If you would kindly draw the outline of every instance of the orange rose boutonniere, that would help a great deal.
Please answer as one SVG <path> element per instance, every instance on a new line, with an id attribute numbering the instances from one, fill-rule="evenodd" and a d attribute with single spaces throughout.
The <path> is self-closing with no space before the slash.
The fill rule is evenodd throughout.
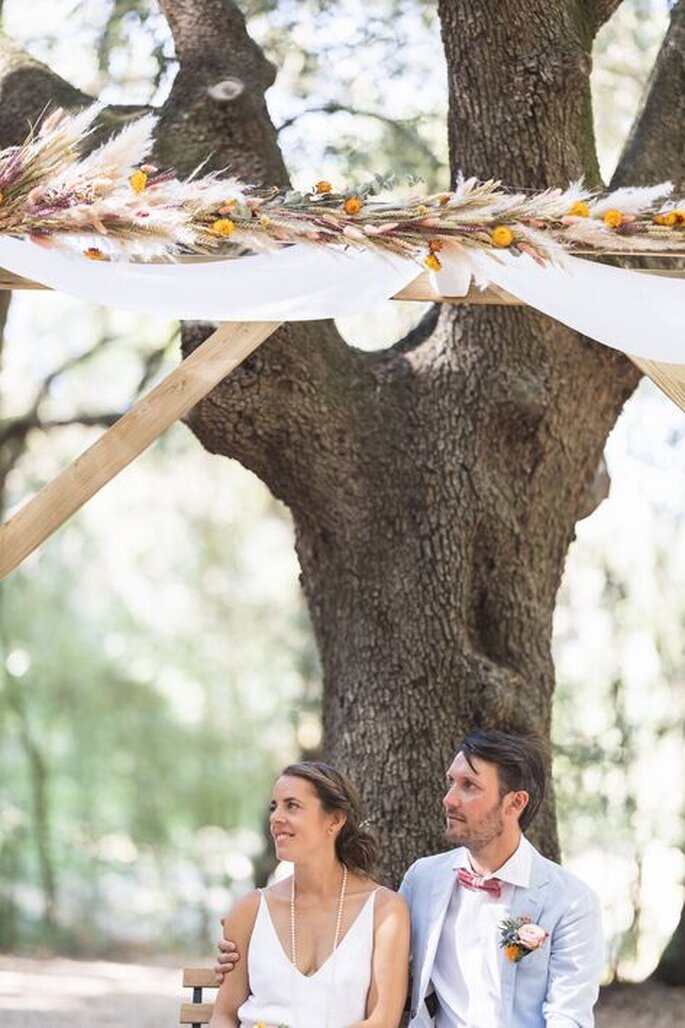
<path id="1" fill-rule="evenodd" d="M 517 918 L 505 918 L 500 925 L 500 945 L 504 950 L 506 958 L 512 962 L 517 963 L 527 955 L 542 946 L 548 938 L 548 932 L 539 925 L 534 923 L 529 917 L 522 916 Z"/>

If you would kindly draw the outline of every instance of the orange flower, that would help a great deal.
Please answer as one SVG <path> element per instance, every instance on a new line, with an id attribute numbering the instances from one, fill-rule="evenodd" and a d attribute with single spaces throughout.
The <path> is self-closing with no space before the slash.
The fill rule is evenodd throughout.
<path id="1" fill-rule="evenodd" d="M 511 944 L 504 947 L 505 957 L 511 962 L 519 962 L 521 954 L 518 946 L 514 944 Z"/>
<path id="2" fill-rule="evenodd" d="M 137 194 L 139 194 L 143 192 L 146 186 L 148 179 L 148 177 L 146 173 L 140 169 L 138 169 L 131 174 L 129 178 L 129 182 L 133 191 Z"/>
<path id="3" fill-rule="evenodd" d="M 676 220 L 676 224 L 679 225 L 685 224 L 685 210 L 676 210 L 672 212 L 675 216 Z"/>
<path id="4" fill-rule="evenodd" d="M 436 272 L 441 270 L 442 265 L 439 259 L 435 254 L 431 252 L 424 260 L 424 265 L 429 269 Z"/>
<path id="5" fill-rule="evenodd" d="M 429 250 L 434 253 L 443 250 L 443 241 L 439 239 L 434 239 L 429 241 Z"/>
<path id="6" fill-rule="evenodd" d="M 590 213 L 589 205 L 583 201 L 576 201 L 571 207 L 568 212 L 568 215 L 579 217 L 589 217 Z"/>
<path id="7" fill-rule="evenodd" d="M 611 208 L 604 213 L 603 218 L 605 225 L 610 228 L 619 228 L 623 223 L 623 216 L 621 212 Z"/>
<path id="8" fill-rule="evenodd" d="M 439 194 L 438 201 L 440 206 L 446 206 L 450 199 L 450 194 Z"/>
<path id="9" fill-rule="evenodd" d="M 668 211 L 670 212 L 660 213 L 655 215 L 654 218 L 655 223 L 662 226 L 672 227 L 679 223 L 678 212 L 674 211 Z"/>
<path id="10" fill-rule="evenodd" d="M 330 182 L 325 180 L 320 180 L 315 184 L 314 191 L 318 194 L 327 194 L 332 192 L 332 186 Z"/>
<path id="11" fill-rule="evenodd" d="M 234 222 L 227 218 L 221 218 L 214 221 L 211 227 L 211 231 L 216 235 L 222 237 L 228 237 L 234 232 L 236 227 Z"/>
<path id="12" fill-rule="evenodd" d="M 91 260 L 106 261 L 110 259 L 99 249 L 95 247 L 91 247 L 83 251 L 84 255 Z"/>
<path id="13" fill-rule="evenodd" d="M 361 211 L 363 204 L 362 200 L 356 195 L 347 198 L 344 203 L 344 211 L 349 215 L 356 215 Z"/>
<path id="14" fill-rule="evenodd" d="M 4 195 L 0 190 L 0 206 L 4 201 Z"/>
<path id="15" fill-rule="evenodd" d="M 501 225 L 496 227 L 491 231 L 490 236 L 492 242 L 495 247 L 506 248 L 512 244 L 514 237 L 512 231 L 506 226 Z"/>

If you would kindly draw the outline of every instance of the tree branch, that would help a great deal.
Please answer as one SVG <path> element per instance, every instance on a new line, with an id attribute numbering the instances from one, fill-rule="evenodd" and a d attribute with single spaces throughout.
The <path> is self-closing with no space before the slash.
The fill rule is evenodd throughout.
<path id="1" fill-rule="evenodd" d="M 34 410 L 29 414 L 7 420 L 0 425 L 0 447 L 23 442 L 31 430 L 36 429 L 46 432 L 56 428 L 70 427 L 76 425 L 87 427 L 100 427 L 107 428 L 114 424 L 122 415 L 125 411 L 114 411 L 89 414 L 82 414 L 67 418 L 47 419 L 41 419 Z M 23 446 L 19 452 L 18 457 L 23 451 Z M 3 461 L 3 469 L 7 469 Z"/>
<path id="2" fill-rule="evenodd" d="M 0 146 L 5 146 L 22 142 L 32 124 L 37 120 L 43 110 L 60 106 L 66 109 L 76 109 L 92 102 L 91 98 L 62 79 L 39 61 L 32 57 L 5 34 L 0 32 Z"/>
<path id="3" fill-rule="evenodd" d="M 4 450 L 2 469 L 5 476 L 23 455 L 25 439 L 31 430 L 36 429 L 46 432 L 56 428 L 78 425 L 85 427 L 110 427 L 122 416 L 125 410 L 94 413 L 83 413 L 64 418 L 43 418 L 40 414 L 40 408 L 55 380 L 91 359 L 114 341 L 115 337 L 103 336 L 91 349 L 70 357 L 46 376 L 39 386 L 30 409 L 24 415 L 0 421 L 0 445 Z M 168 343 L 145 356 L 142 361 L 141 374 L 128 407 L 140 396 L 158 370 L 171 342 L 179 335 L 176 329 Z"/>
<path id="4" fill-rule="evenodd" d="M 92 103 L 94 98 L 78 90 L 24 50 L 5 34 L 0 31 L 0 147 L 17 144 L 23 141 L 31 128 L 39 119 L 44 111 L 61 107 L 72 112 Z M 95 148 L 114 131 L 124 126 L 127 122 L 150 110 L 146 105 L 120 105 L 107 108 L 100 114 L 93 132 L 89 135 L 83 148 L 85 152 Z"/>
<path id="5" fill-rule="evenodd" d="M 303 117 L 310 114 L 319 113 L 332 114 L 344 112 L 356 116 L 374 119 L 388 126 L 411 145 L 421 151 L 428 161 L 431 168 L 435 170 L 441 166 L 441 161 L 435 157 L 433 150 L 414 132 L 410 126 L 421 120 L 421 115 L 410 119 L 397 120 L 377 111 L 356 108 L 333 101 L 329 101 L 323 105 L 306 108 L 282 122 L 277 129 L 278 135 L 286 128 L 290 127 Z"/>
<path id="6" fill-rule="evenodd" d="M 643 103 L 626 143 L 611 183 L 612 187 L 633 184 L 647 184 L 670 179 L 681 194 L 685 185 L 685 135 L 682 128 L 685 118 L 685 1 L 678 0 L 671 13 L 670 24 L 648 83 Z"/>
<path id="7" fill-rule="evenodd" d="M 340 478 L 355 460 L 363 418 L 354 416 L 372 395 L 373 383 L 359 354 L 347 347 L 331 323 L 320 322 L 286 325 L 190 413 L 188 423 L 208 449 L 236 458 L 258 474 L 285 503 L 305 502 L 313 494 L 338 492 Z M 234 0 L 201 0 L 191 5 L 181 0 L 161 0 L 160 6 L 172 29 L 181 67 L 162 111 L 156 150 L 157 163 L 189 171 L 212 153 L 211 166 L 229 169 L 247 182 L 284 185 L 290 182 L 263 94 L 273 80 L 273 70 L 247 32 L 244 19 Z M 207 333 L 206 326 L 184 327 L 184 352 L 196 346 Z M 322 455 L 325 451 L 329 467 L 323 467 Z M 361 380 L 368 383 L 370 389 L 358 388 Z"/>
<path id="8" fill-rule="evenodd" d="M 182 0 L 160 0 L 160 7 L 171 29 L 180 66 L 169 98 L 163 108 L 155 154 L 160 163 L 188 173 L 212 155 L 208 166 L 218 169 L 230 167 L 233 173 L 252 183 L 287 185 L 288 176 L 277 142 L 276 133 L 266 108 L 264 93 L 275 79 L 275 69 L 248 34 L 242 13 L 233 0 L 195 0 L 191 5 Z"/>
<path id="9" fill-rule="evenodd" d="M 595 0 L 595 27 L 597 31 L 607 22 L 621 5 L 624 0 Z"/>
<path id="10" fill-rule="evenodd" d="M 180 0 L 160 0 L 159 5 L 169 25 L 174 40 L 177 57 L 181 65 L 215 69 L 219 68 L 253 86 L 258 84 L 264 92 L 275 81 L 276 69 L 248 34 L 243 13 L 233 0 L 193 0 L 192 4 Z"/>

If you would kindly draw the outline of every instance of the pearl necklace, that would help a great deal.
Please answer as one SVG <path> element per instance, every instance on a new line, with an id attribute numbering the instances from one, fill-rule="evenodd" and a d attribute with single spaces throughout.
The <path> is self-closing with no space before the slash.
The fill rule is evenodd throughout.
<path id="1" fill-rule="evenodd" d="M 332 953 L 335 953 L 339 943 L 342 921 L 343 907 L 347 884 L 348 874 L 347 866 L 343 865 L 343 872 L 338 904 Z M 297 969 L 296 930 L 295 905 L 295 875 L 293 874 L 291 881 L 290 912 L 290 926 L 291 960 L 292 965 Z"/>

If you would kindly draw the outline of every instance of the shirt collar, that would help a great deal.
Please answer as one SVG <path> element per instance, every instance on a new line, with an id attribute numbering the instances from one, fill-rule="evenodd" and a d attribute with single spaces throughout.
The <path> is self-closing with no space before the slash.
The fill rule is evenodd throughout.
<path id="1" fill-rule="evenodd" d="M 531 844 L 521 835 L 518 847 L 509 859 L 499 868 L 490 874 L 484 876 L 485 879 L 495 878 L 519 887 L 528 887 L 530 883 L 532 852 Z M 461 847 L 456 850 L 453 867 L 455 871 L 461 868 L 473 870 L 469 858 L 469 853 L 466 847 Z"/>

